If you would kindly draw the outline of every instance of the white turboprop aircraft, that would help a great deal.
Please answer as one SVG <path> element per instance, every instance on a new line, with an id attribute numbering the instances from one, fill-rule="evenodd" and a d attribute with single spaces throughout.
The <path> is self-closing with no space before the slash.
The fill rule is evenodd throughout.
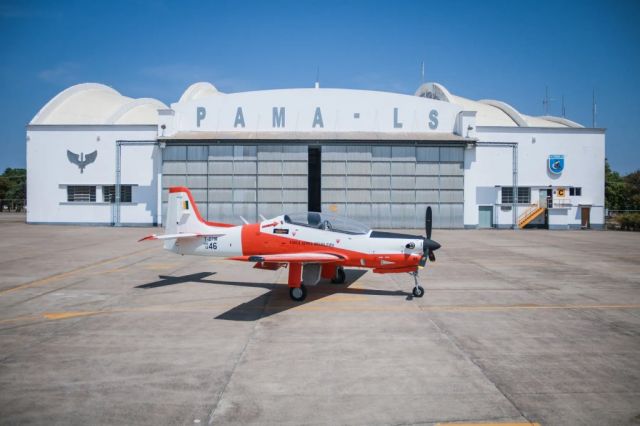
<path id="1" fill-rule="evenodd" d="M 184 187 L 171 187 L 169 196 L 165 230 L 165 235 L 150 235 L 140 240 L 164 240 L 164 248 L 177 254 L 211 256 L 255 263 L 255 268 L 273 270 L 288 266 L 288 282 L 290 297 L 295 301 L 303 301 L 307 293 L 306 286 L 313 286 L 323 278 L 339 284 L 345 281 L 344 266 L 374 269 L 373 273 L 411 273 L 414 278 L 413 296 L 418 297 L 424 296 L 424 290 L 417 282 L 418 269 L 425 266 L 427 260 L 435 261 L 434 251 L 441 245 L 431 239 L 432 219 L 431 207 L 427 208 L 425 220 L 426 237 L 370 230 L 366 225 L 340 216 L 314 212 L 286 214 L 254 224 L 235 225 L 205 221 L 200 214 L 189 189 Z"/>

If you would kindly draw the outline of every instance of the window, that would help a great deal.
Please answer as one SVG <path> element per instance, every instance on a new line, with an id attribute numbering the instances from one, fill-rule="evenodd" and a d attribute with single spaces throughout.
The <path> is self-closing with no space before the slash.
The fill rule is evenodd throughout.
<path id="1" fill-rule="evenodd" d="M 132 185 L 120 185 L 120 202 L 127 203 L 132 202 Z M 116 199 L 115 194 L 115 184 L 110 186 L 103 186 L 103 201 L 109 203 L 115 203 Z"/>
<path id="2" fill-rule="evenodd" d="M 570 187 L 569 194 L 571 196 L 581 196 L 581 187 L 572 187 L 571 189 Z"/>
<path id="3" fill-rule="evenodd" d="M 519 204 L 529 204 L 531 197 L 531 187 L 518 187 L 518 191 L 517 202 Z M 513 203 L 514 194 L 513 187 L 502 187 L 502 204 L 509 204 Z"/>
<path id="4" fill-rule="evenodd" d="M 96 186 L 67 186 L 67 202 L 96 202 Z"/>

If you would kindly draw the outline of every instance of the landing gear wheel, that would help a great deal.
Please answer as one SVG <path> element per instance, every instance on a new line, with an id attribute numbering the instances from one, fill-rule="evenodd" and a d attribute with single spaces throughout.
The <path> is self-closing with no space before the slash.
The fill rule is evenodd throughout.
<path id="1" fill-rule="evenodd" d="M 300 302 L 304 300 L 306 298 L 307 292 L 306 288 L 303 284 L 299 287 L 293 287 L 289 289 L 290 296 L 292 300 Z"/>
<path id="2" fill-rule="evenodd" d="M 414 297 L 420 298 L 421 297 L 424 295 L 424 288 L 420 286 L 415 286 L 417 287 L 414 287 L 412 292 Z"/>
<path id="3" fill-rule="evenodd" d="M 335 277 L 331 279 L 331 283 L 336 284 L 343 284 L 346 280 L 346 274 L 343 267 L 339 267 L 337 268 L 336 269 L 336 275 Z"/>

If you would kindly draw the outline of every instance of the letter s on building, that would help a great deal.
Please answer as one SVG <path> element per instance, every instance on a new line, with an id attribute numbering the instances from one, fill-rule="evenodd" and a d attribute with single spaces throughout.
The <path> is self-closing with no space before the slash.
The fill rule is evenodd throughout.
<path id="1" fill-rule="evenodd" d="M 429 116 L 429 127 L 432 131 L 433 130 L 437 129 L 439 123 L 438 120 L 438 111 L 434 109 L 430 111 Z"/>

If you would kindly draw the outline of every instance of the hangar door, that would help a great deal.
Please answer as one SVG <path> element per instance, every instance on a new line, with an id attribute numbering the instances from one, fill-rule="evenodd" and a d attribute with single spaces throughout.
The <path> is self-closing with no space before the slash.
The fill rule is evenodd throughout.
<path id="1" fill-rule="evenodd" d="M 444 228 L 463 228 L 464 174 L 464 148 L 442 146 L 326 145 L 322 149 L 322 210 L 346 215 L 375 227 L 390 228 L 424 228 L 424 216 L 427 205 L 433 206 L 433 227 Z"/>
<path id="2" fill-rule="evenodd" d="M 273 144 L 247 145 L 212 143 L 177 145 L 168 143 L 163 152 L 162 182 L 163 220 L 166 215 L 167 189 L 171 186 L 186 186 L 190 188 L 202 215 L 208 220 L 238 224 L 242 223 L 239 217 L 242 216 L 252 223 L 258 221 L 258 213 L 268 217 L 273 217 L 288 211 L 305 211 L 307 206 L 307 162 L 308 146 Z"/>

